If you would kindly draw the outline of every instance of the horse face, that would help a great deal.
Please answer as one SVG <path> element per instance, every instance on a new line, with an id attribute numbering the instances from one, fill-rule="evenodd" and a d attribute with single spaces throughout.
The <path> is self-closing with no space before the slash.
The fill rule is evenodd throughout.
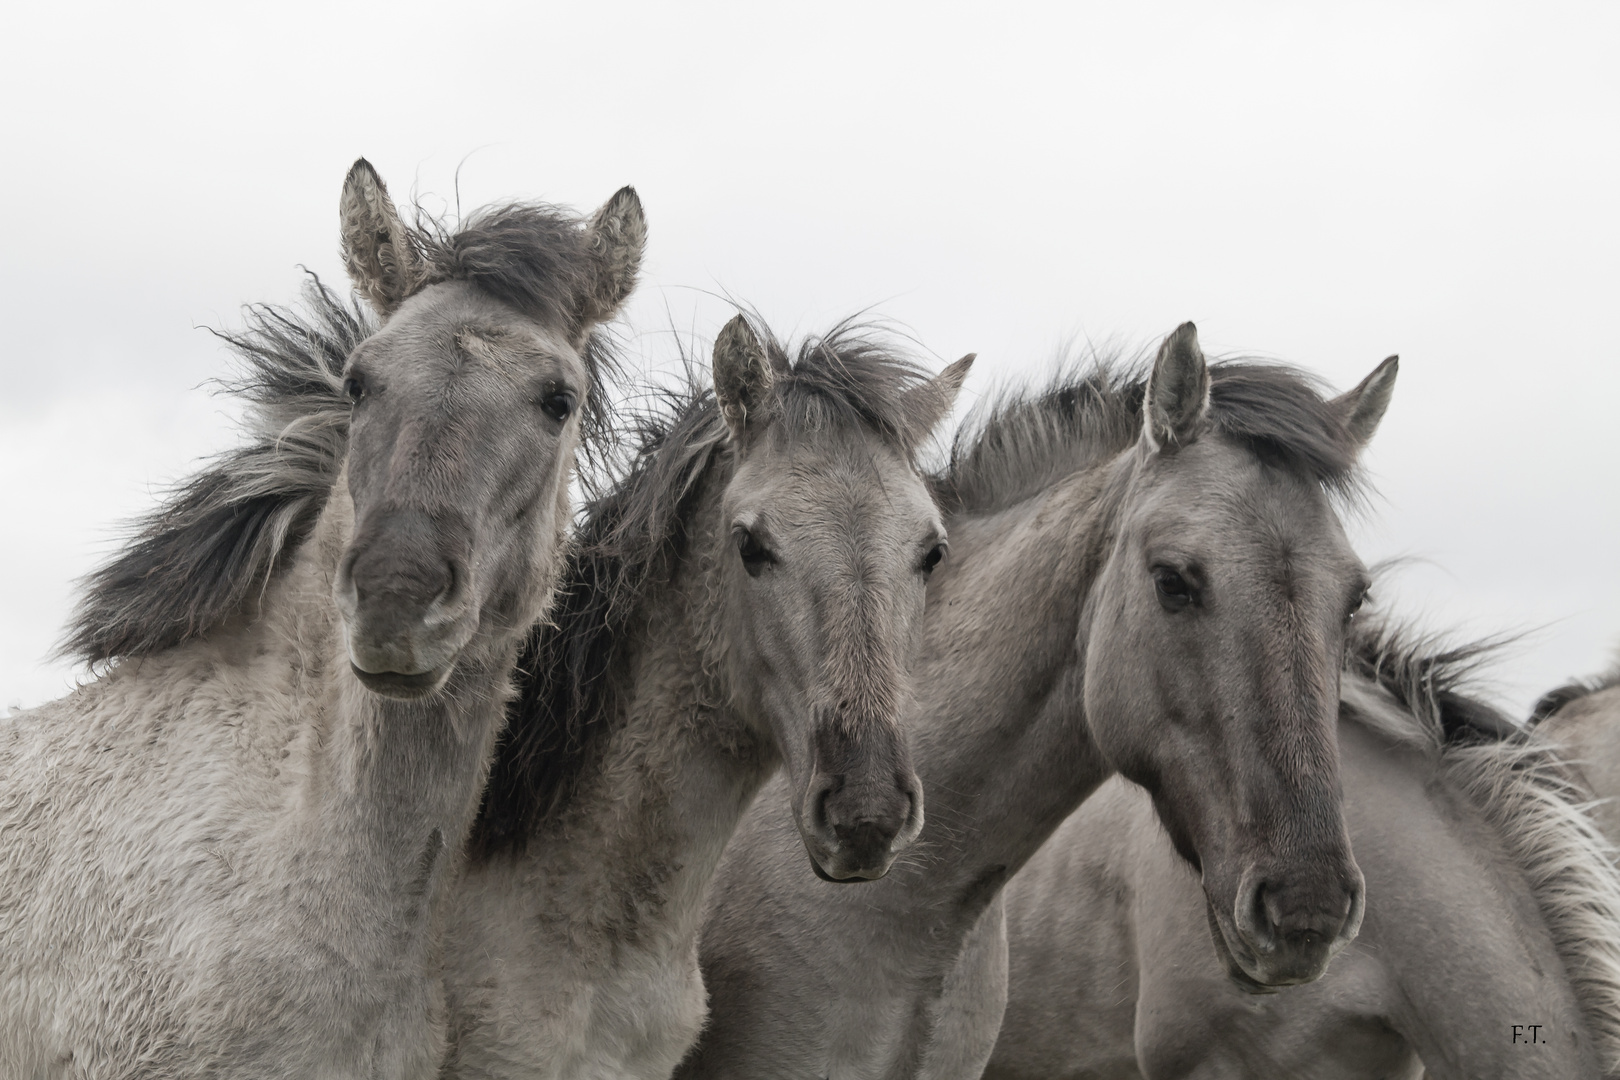
<path id="1" fill-rule="evenodd" d="M 817 873 L 830 881 L 880 878 L 922 826 L 922 795 L 899 719 L 909 693 L 906 674 L 925 602 L 925 578 L 943 551 L 944 529 L 933 502 L 915 470 L 902 456 L 865 433 L 838 432 L 804 441 L 773 440 L 754 449 L 738 469 L 722 501 L 730 542 L 722 547 L 733 637 L 728 646 L 752 705 L 768 720 L 792 780 L 792 812 Z"/>
<path id="2" fill-rule="evenodd" d="M 789 372 L 784 358 L 769 359 L 741 316 L 717 338 L 714 367 L 717 399 L 730 431 L 736 466 L 721 499 L 723 537 L 719 545 L 732 685 L 747 713 L 765 719 L 790 774 L 792 811 L 816 873 L 828 881 L 854 881 L 881 878 L 923 825 L 922 794 L 900 718 L 907 703 L 909 661 L 924 612 L 927 576 L 944 555 L 945 532 L 938 510 L 911 458 L 913 440 L 931 429 L 949 407 L 972 358 L 900 394 L 907 433 L 882 434 L 850 416 L 789 419 L 772 384 Z"/>
<path id="3" fill-rule="evenodd" d="M 1314 980 L 1359 927 L 1363 887 L 1341 815 L 1336 738 L 1338 683 L 1346 626 L 1365 592 L 1367 579 L 1319 485 L 1263 464 L 1247 451 L 1208 437 L 1169 458 L 1146 462 L 1097 590 L 1087 658 L 1086 711 L 1102 750 L 1126 777 L 1146 787 L 1180 854 L 1201 871 L 1216 942 L 1235 978 L 1254 989 Z"/>
<path id="4" fill-rule="evenodd" d="M 567 480 L 579 434 L 578 408 L 588 390 L 587 368 L 569 340 L 460 282 L 432 285 L 401 303 L 384 329 L 356 349 L 345 372 L 345 390 L 354 401 L 346 479 L 354 508 L 354 534 L 340 562 L 334 591 L 346 625 L 351 666 L 365 687 L 389 697 L 415 697 L 441 689 L 465 648 L 481 631 L 504 640 L 525 630 L 546 604 L 567 518 Z"/>
<path id="5" fill-rule="evenodd" d="M 1086 634 L 1085 710 L 1098 745 L 1120 772 L 1147 789 L 1179 853 L 1201 871 L 1215 943 L 1233 978 L 1251 991 L 1311 981 L 1358 931 L 1363 906 L 1363 878 L 1354 861 L 1341 811 L 1336 736 L 1338 685 L 1347 625 L 1367 592 L 1367 574 L 1351 550 L 1321 482 L 1254 445 L 1216 433 L 1209 418 L 1210 380 L 1191 325 L 1167 338 L 1145 392 L 1143 434 L 1129 463 L 1114 541 L 1093 593 Z M 1354 390 L 1326 405 L 1341 448 L 1353 454 L 1371 436 L 1389 401 L 1396 368 L 1391 357 Z"/>

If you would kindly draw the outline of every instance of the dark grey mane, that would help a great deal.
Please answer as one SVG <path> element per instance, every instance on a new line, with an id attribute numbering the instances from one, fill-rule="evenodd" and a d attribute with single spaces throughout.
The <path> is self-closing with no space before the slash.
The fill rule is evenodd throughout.
<path id="1" fill-rule="evenodd" d="M 1577 679 L 1544 694 L 1535 704 L 1527 723 L 1533 726 L 1545 720 L 1571 702 L 1615 687 L 1620 686 L 1620 663 L 1607 672 L 1589 679 Z"/>
<path id="2" fill-rule="evenodd" d="M 617 465 L 601 464 L 588 489 L 604 492 L 583 507 L 574 545 L 557 590 L 557 601 L 548 621 L 533 630 L 517 667 L 518 694 L 492 768 L 471 848 L 480 857 L 521 846 L 539 823 L 562 808 L 594 745 L 611 733 L 616 714 L 609 671 L 633 631 L 643 598 L 670 575 L 684 553 L 689 517 L 710 471 L 729 461 L 725 424 L 709 384 L 707 369 L 687 359 L 685 379 L 681 386 L 656 393 L 649 404 L 622 420 L 635 450 Z M 772 427 L 787 437 L 810 430 L 863 425 L 909 453 L 925 436 L 916 417 L 939 414 L 937 408 L 919 408 L 915 394 L 932 392 L 926 371 L 858 325 L 847 323 L 801 344 L 788 372 L 788 350 L 756 324 L 756 332 L 775 363 L 778 419 Z"/>
<path id="3" fill-rule="evenodd" d="M 305 537 L 324 505 L 347 451 L 350 404 L 340 384 L 349 353 L 378 328 L 372 316 L 353 298 L 346 301 L 311 273 L 300 310 L 268 305 L 248 306 L 244 330 L 220 333 L 241 368 L 238 378 L 221 382 L 225 390 L 248 401 L 244 442 L 177 486 L 155 511 L 135 523 L 122 550 L 83 581 L 81 597 L 60 652 L 95 664 L 154 653 L 208 633 L 261 593 L 283 556 Z M 610 341 L 599 331 L 585 344 L 584 359 L 593 381 L 581 414 L 586 447 L 597 446 L 604 421 L 602 380 L 614 368 Z M 474 219 L 467 255 L 459 265 L 468 279 L 491 291 L 501 259 L 487 249 L 482 216 Z M 513 289 L 543 292 L 533 276 L 544 261 L 538 254 L 525 265 L 514 253 L 503 252 L 513 260 Z M 496 232 L 504 242 L 516 243 L 517 231 Z M 462 233 L 444 234 L 437 242 L 452 245 Z"/>
<path id="4" fill-rule="evenodd" d="M 1479 670 L 1514 639 L 1508 636 L 1455 644 L 1376 615 L 1358 615 L 1348 636 L 1345 669 L 1379 685 L 1396 699 L 1405 714 L 1437 737 L 1430 742 L 1439 746 L 1473 742 L 1518 741 L 1525 732 L 1504 713 L 1484 700 L 1476 685 Z"/>
<path id="5" fill-rule="evenodd" d="M 547 325 L 578 327 L 583 303 L 592 290 L 601 268 L 580 217 L 567 209 L 536 202 L 520 202 L 483 208 L 453 228 L 418 207 L 416 223 L 407 229 L 407 238 L 426 268 L 424 286 L 447 281 L 465 281 Z"/>
<path id="6" fill-rule="evenodd" d="M 933 480 L 943 505 L 959 512 L 990 513 L 1026 499 L 1061 477 L 1106 460 L 1128 448 L 1140 436 L 1147 365 L 1145 361 L 1093 356 L 1080 371 L 1066 370 L 1040 392 L 1003 398 L 964 424 L 954 442 L 948 467 Z M 1321 483 L 1334 494 L 1349 497 L 1358 493 L 1360 480 L 1355 464 L 1357 445 L 1314 377 L 1293 367 L 1273 363 L 1224 361 L 1211 364 L 1211 423 L 1218 433 L 1243 444 L 1267 461 Z"/>

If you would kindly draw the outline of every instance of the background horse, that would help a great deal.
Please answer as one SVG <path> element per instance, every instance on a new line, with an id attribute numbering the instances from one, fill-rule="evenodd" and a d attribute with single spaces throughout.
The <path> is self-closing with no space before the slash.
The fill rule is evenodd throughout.
<path id="1" fill-rule="evenodd" d="M 913 454 L 951 405 L 972 357 L 931 378 L 896 352 L 845 327 L 799 348 L 796 360 L 738 316 L 714 345 L 713 395 L 694 381 L 641 423 L 645 443 L 619 481 L 586 511 L 554 619 L 535 634 L 520 665 L 522 694 L 495 764 L 468 873 L 456 893 L 449 943 L 449 1001 L 454 1039 L 446 1076 L 668 1077 L 704 1022 L 705 996 L 695 953 L 702 901 L 721 852 L 759 787 L 782 763 L 801 859 L 830 881 L 880 877 L 923 825 L 923 802 L 900 719 L 907 708 L 909 658 L 923 613 L 926 581 L 944 552 L 945 528 Z"/>
<path id="2" fill-rule="evenodd" d="M 1613 843 L 1620 844 L 1620 665 L 1597 679 L 1572 683 L 1548 693 L 1536 705 L 1531 720 L 1543 737 L 1563 747 L 1578 778 L 1591 798 L 1597 800 L 1590 810 L 1602 831 Z"/>
<path id="3" fill-rule="evenodd" d="M 1078 804 L 1116 771 L 1146 786 L 1182 857 L 1201 869 L 1211 940 L 1232 977 L 1255 989 L 1311 981 L 1355 934 L 1361 918 L 1361 882 L 1340 817 L 1335 741 L 1338 675 L 1346 627 L 1366 588 L 1366 574 L 1346 541 L 1329 494 L 1354 488 L 1354 460 L 1384 414 L 1396 373 L 1392 358 L 1346 395 L 1327 400 L 1299 373 L 1281 366 L 1205 364 L 1190 323 L 1165 340 L 1147 380 L 1106 365 L 1037 397 L 1004 405 L 959 443 L 938 489 L 950 512 L 952 555 L 932 579 L 917 677 L 918 767 L 931 795 L 925 834 L 886 880 L 854 889 L 832 889 L 806 872 L 781 821 L 786 789 L 767 789 L 725 855 L 703 931 L 702 959 L 713 1002 L 713 1020 L 682 1076 L 916 1076 L 944 1007 L 999 1013 L 999 1003 L 945 1002 L 945 979 L 1004 883 Z M 993 1024 L 956 1066 L 976 1071 L 995 1037 Z"/>
<path id="4" fill-rule="evenodd" d="M 344 255 L 355 284 L 384 319 L 381 329 L 316 285 L 309 318 L 261 307 L 233 343 L 248 367 L 240 389 L 253 405 L 249 443 L 185 484 L 90 583 L 70 644 L 109 671 L 67 697 L 0 723 L 0 1067 L 5 1076 L 330 1077 L 432 1075 L 442 1051 L 442 1003 L 432 964 L 446 885 L 472 822 L 521 643 L 548 602 L 560 564 L 574 451 L 600 365 L 593 327 L 611 317 L 633 287 L 646 231 L 636 194 L 624 188 L 588 222 L 547 206 L 515 205 L 485 210 L 455 230 L 404 226 L 373 169 L 362 160 L 350 172 L 340 201 Z"/>
<path id="5" fill-rule="evenodd" d="M 1344 682 L 1339 739 L 1346 817 L 1369 895 L 1361 934 L 1316 983 L 1258 999 L 1234 987 L 1201 944 L 1204 924 L 1196 879 L 1178 862 L 1142 791 L 1114 780 L 1071 816 L 1005 890 L 1010 982 L 1005 1016 L 986 1077 L 997 1080 L 1059 1080 L 1083 1077 L 1288 1077 L 1369 1080 L 1427 1075 L 1438 1080 L 1613 1077 L 1620 1062 L 1620 879 L 1553 750 L 1466 693 L 1465 675 L 1487 652 L 1479 646 L 1443 651 L 1389 632 L 1360 631 Z M 957 979 L 995 977 L 983 967 Z"/>

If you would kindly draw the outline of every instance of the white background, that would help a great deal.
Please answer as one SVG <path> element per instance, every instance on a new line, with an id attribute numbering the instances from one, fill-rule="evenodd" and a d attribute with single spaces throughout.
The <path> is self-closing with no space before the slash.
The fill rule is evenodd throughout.
<path id="1" fill-rule="evenodd" d="M 0 276 L 0 705 L 35 703 L 65 691 L 76 672 L 47 656 L 71 608 L 72 581 L 111 551 L 119 525 L 231 438 L 232 404 L 206 392 L 224 356 L 202 326 L 234 326 L 241 302 L 294 299 L 301 263 L 337 281 L 336 201 L 349 162 L 367 154 L 396 191 L 453 200 L 458 166 L 462 207 L 518 195 L 592 208 L 624 182 L 638 185 L 653 229 L 645 283 L 630 315 L 642 353 L 665 354 L 670 323 L 710 335 L 728 313 L 715 292 L 753 303 L 783 333 L 810 331 L 866 306 L 907 326 L 941 361 L 978 351 L 969 397 L 1045 372 L 1065 341 L 1148 344 L 1186 318 L 1198 321 L 1207 352 L 1249 352 L 1299 362 L 1345 388 L 1392 351 L 1404 358 L 1396 399 L 1368 458 L 1382 496 L 1352 532 L 1367 559 L 1407 553 L 1428 559 L 1382 589 L 1383 604 L 1468 633 L 1534 629 L 1494 674 L 1515 709 L 1567 676 L 1596 671 L 1620 636 L 1620 426 L 1616 299 L 1620 294 L 1620 8 L 1611 3 L 1469 4 L 638 5 L 277 5 L 29 4 L 8 11 L 0 64 L 0 197 L 7 212 Z"/>

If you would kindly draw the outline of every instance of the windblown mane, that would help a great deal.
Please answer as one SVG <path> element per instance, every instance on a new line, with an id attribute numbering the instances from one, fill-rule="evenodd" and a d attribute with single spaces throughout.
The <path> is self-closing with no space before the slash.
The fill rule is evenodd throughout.
<path id="1" fill-rule="evenodd" d="M 1071 364 L 1042 389 L 1030 394 L 1016 392 L 978 411 L 961 427 L 953 443 L 949 464 L 933 481 L 940 502 L 955 512 L 991 513 L 1024 500 L 1064 476 L 1116 456 L 1135 442 L 1142 430 L 1142 404 L 1148 369 L 1146 360 L 1092 354 L 1077 367 Z M 1314 377 L 1296 368 L 1279 364 L 1232 360 L 1211 363 L 1210 419 L 1214 430 L 1249 447 L 1262 458 L 1315 481 L 1337 495 L 1351 497 L 1359 492 L 1360 475 L 1354 464 L 1359 447 Z"/>
<path id="2" fill-rule="evenodd" d="M 248 401 L 244 442 L 177 486 L 155 511 L 134 524 L 121 551 L 86 578 L 60 652 L 95 664 L 154 653 L 206 634 L 262 592 L 286 553 L 304 539 L 324 505 L 347 451 L 350 405 L 340 385 L 348 354 L 377 329 L 374 318 L 353 299 L 346 301 L 311 273 L 301 310 L 268 305 L 248 306 L 244 330 L 220 334 L 241 366 L 241 375 L 224 388 Z M 579 282 L 591 257 L 577 219 L 547 206 L 514 205 L 481 211 L 455 231 L 424 215 L 411 233 L 434 281 L 465 280 L 539 318 L 576 326 Z M 598 328 L 582 351 L 592 382 L 581 413 L 582 443 L 587 455 L 604 442 L 603 381 L 616 371 L 611 340 Z"/>
<path id="3" fill-rule="evenodd" d="M 1620 872 L 1613 860 L 1615 851 L 1585 811 L 1585 797 L 1553 746 L 1514 724 L 1469 689 L 1474 670 L 1501 642 L 1487 642 L 1448 648 L 1434 640 L 1387 624 L 1358 622 L 1349 647 L 1347 667 L 1387 690 L 1401 706 L 1401 710 L 1354 710 L 1352 716 L 1386 734 L 1426 750 L 1444 777 L 1472 803 L 1503 839 L 1508 853 L 1522 869 L 1560 953 L 1607 1076 L 1620 1075 Z"/>
<path id="4" fill-rule="evenodd" d="M 612 733 L 619 718 L 610 669 L 635 632 L 638 614 L 649 591 L 668 581 L 684 554 L 689 520 L 707 475 L 726 458 L 727 432 L 704 367 L 685 356 L 685 378 L 680 386 L 655 392 L 636 412 L 622 409 L 620 421 L 635 449 L 624 459 L 596 463 L 590 489 L 603 492 L 584 506 L 550 619 L 533 630 L 517 667 L 518 692 L 489 777 L 470 849 L 480 858 L 522 845 L 540 823 L 566 805 L 576 779 L 595 746 Z M 847 322 L 801 344 L 787 373 L 789 351 L 754 320 L 756 332 L 776 366 L 777 429 L 786 436 L 821 428 L 865 426 L 909 453 L 927 436 L 923 418 L 940 415 L 932 402 L 925 409 L 917 396 L 932 391 L 927 372 L 864 327 Z"/>
<path id="5" fill-rule="evenodd" d="M 241 375 L 224 388 L 248 401 L 245 442 L 181 484 L 148 516 L 136 524 L 123 550 L 86 578 L 62 651 L 93 663 L 153 653 L 202 635 L 236 611 L 267 582 L 281 553 L 304 537 L 324 505 L 346 451 L 350 410 L 340 382 L 348 354 L 376 329 L 374 322 L 353 298 L 346 302 L 311 274 L 304 291 L 303 313 L 263 304 L 246 308 L 246 329 L 221 335 L 241 365 Z"/>

